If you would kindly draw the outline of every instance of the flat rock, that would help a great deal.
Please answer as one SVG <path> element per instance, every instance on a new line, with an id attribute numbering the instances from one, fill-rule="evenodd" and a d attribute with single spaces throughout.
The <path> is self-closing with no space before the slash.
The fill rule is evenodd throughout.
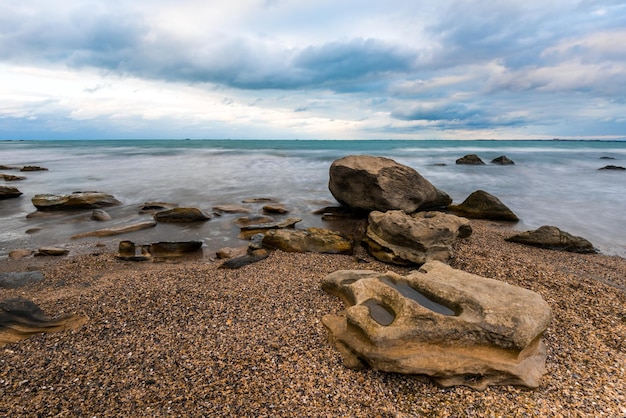
<path id="1" fill-rule="evenodd" d="M 221 205 L 217 205 L 212 208 L 212 210 L 218 213 L 252 213 L 253 211 L 252 209 L 246 206 L 235 204 L 225 204 Z"/>
<path id="2" fill-rule="evenodd" d="M 244 255 L 246 252 L 247 247 L 243 246 L 243 247 L 234 248 L 230 247 L 225 247 L 221 248 L 216 251 L 216 257 L 219 259 L 228 259 Z"/>
<path id="3" fill-rule="evenodd" d="M 452 205 L 448 206 L 448 210 L 460 216 L 477 219 L 485 219 L 507 221 L 518 221 L 519 219 L 513 212 L 496 197 L 482 190 L 477 190 L 471 194 L 459 205 Z"/>
<path id="4" fill-rule="evenodd" d="M 9 252 L 9 258 L 17 260 L 31 256 L 34 252 L 33 250 L 29 249 L 17 249 Z"/>
<path id="5" fill-rule="evenodd" d="M 451 203 L 450 197 L 438 189 L 416 171 L 391 159 L 373 156 L 356 155 L 342 158 L 333 162 L 329 171 L 329 190 L 338 202 L 354 210 L 368 212 L 373 211 L 402 210 L 408 213 L 436 208 L 445 207 Z"/>
<path id="6" fill-rule="evenodd" d="M 626 168 L 621 166 L 611 165 L 607 165 L 597 170 L 607 170 L 622 171 L 626 170 Z"/>
<path id="7" fill-rule="evenodd" d="M 241 227 L 246 227 L 252 225 L 258 225 L 276 222 L 276 219 L 270 216 L 262 215 L 255 215 L 251 216 L 239 217 L 233 222 L 237 225 Z"/>
<path id="8" fill-rule="evenodd" d="M 269 205 L 265 205 L 262 209 L 264 213 L 269 214 L 285 214 L 289 212 L 285 207 L 284 205 L 280 204 L 273 204 Z"/>
<path id="9" fill-rule="evenodd" d="M 179 223 L 205 222 L 212 218 L 210 215 L 197 208 L 179 207 L 154 213 L 154 219 L 158 222 Z"/>
<path id="10" fill-rule="evenodd" d="M 79 239 L 89 237 L 105 237 L 114 236 L 127 233 L 143 230 L 154 227 L 158 224 L 154 221 L 145 221 L 137 223 L 102 229 L 80 233 L 72 236 L 71 239 Z"/>
<path id="11" fill-rule="evenodd" d="M 58 211 L 71 210 L 98 209 L 104 207 L 116 206 L 121 204 L 120 200 L 115 199 L 112 195 L 100 192 L 90 191 L 85 192 L 77 192 L 67 195 L 41 194 L 35 195 L 32 199 L 33 205 L 40 211 Z"/>
<path id="12" fill-rule="evenodd" d="M 20 171 L 25 172 L 44 171 L 48 171 L 48 168 L 37 166 L 24 166 L 20 168 Z"/>
<path id="13" fill-rule="evenodd" d="M 139 212 L 141 214 L 153 214 L 160 211 L 171 209 L 178 207 L 178 204 L 174 203 L 162 202 L 146 202 L 140 207 Z"/>
<path id="14" fill-rule="evenodd" d="M 309 228 L 305 230 L 283 229 L 268 230 L 263 237 L 263 245 L 273 249 L 279 249 L 286 252 L 311 252 L 335 254 L 350 254 L 353 250 L 353 244 L 351 240 L 338 232 L 322 228 Z"/>
<path id="15" fill-rule="evenodd" d="M 281 221 L 274 222 L 258 224 L 248 225 L 240 227 L 240 231 L 239 238 L 244 239 L 248 239 L 254 235 L 260 233 L 265 233 L 265 232 L 273 229 L 294 228 L 296 223 L 297 223 L 303 220 L 300 218 L 294 217 L 290 217 Z"/>
<path id="16" fill-rule="evenodd" d="M 331 342 L 342 355 L 346 366 L 357 369 L 370 367 L 381 371 L 417 375 L 429 375 L 442 386 L 464 385 L 481 390 L 491 385 L 520 385 L 536 388 L 545 372 L 546 349 L 541 337 L 553 318 L 548 304 L 535 292 L 454 269 L 439 261 L 431 261 L 405 277 L 392 272 L 382 273 L 371 271 L 345 270 L 332 273 L 323 280 L 322 289 L 341 298 L 347 307 L 341 314 L 323 316 L 323 323 L 329 332 Z"/>
<path id="17" fill-rule="evenodd" d="M 0 179 L 2 179 L 5 181 L 17 181 L 26 179 L 26 177 L 7 174 L 1 174 L 0 172 Z"/>
<path id="18" fill-rule="evenodd" d="M 39 271 L 29 271 L 25 272 L 16 272 L 0 273 L 0 288 L 13 289 L 22 287 L 42 281 L 44 278 L 43 274 Z"/>
<path id="19" fill-rule="evenodd" d="M 231 258 L 227 260 L 218 267 L 224 269 L 237 269 L 245 266 L 262 260 L 266 258 L 270 255 L 270 251 L 266 249 L 256 249 L 258 250 L 249 251 L 245 254 L 237 257 Z"/>
<path id="20" fill-rule="evenodd" d="M 138 245 L 131 241 L 126 240 L 119 242 L 117 258 L 128 261 L 143 261 L 152 260 L 157 261 L 164 259 L 176 258 L 200 254 L 203 245 L 203 241 L 163 241 L 150 244 Z"/>
<path id="21" fill-rule="evenodd" d="M 366 235 L 363 242 L 372 256 L 384 262 L 402 265 L 421 264 L 431 260 L 448 261 L 453 255 L 452 245 L 459 238 L 467 238 L 472 232 L 469 220 L 453 215 L 436 212 L 421 212 L 410 215 L 400 211 L 392 211 L 384 212 L 375 211 L 370 213 Z"/>
<path id="22" fill-rule="evenodd" d="M 275 203 L 278 201 L 277 200 L 273 198 L 261 197 L 257 197 L 255 198 L 249 198 L 242 200 L 242 203 Z"/>
<path id="23" fill-rule="evenodd" d="M 456 160 L 456 164 L 463 165 L 485 165 L 485 163 L 481 160 L 479 156 L 475 154 L 470 154 L 462 157 Z"/>
<path id="24" fill-rule="evenodd" d="M 543 226 L 535 230 L 528 231 L 506 238 L 506 241 L 544 248 L 579 253 L 596 253 L 597 251 L 593 246 L 593 244 L 584 238 L 572 235 L 554 226 Z"/>
<path id="25" fill-rule="evenodd" d="M 41 247 L 36 251 L 34 255 L 37 256 L 63 256 L 68 254 L 69 250 L 59 247 Z"/>
<path id="26" fill-rule="evenodd" d="M 66 315 L 54 318 L 47 317 L 39 307 L 31 301 L 23 298 L 12 298 L 0 301 L 0 347 L 12 343 L 25 339 L 33 335 L 41 333 L 48 333 L 66 330 L 73 330 L 77 329 L 88 321 L 89 317 L 80 315 Z"/>
<path id="27" fill-rule="evenodd" d="M 14 198 L 16 198 L 22 195 L 23 193 L 18 190 L 18 189 L 14 187 L 4 186 L 0 186 L 0 200 Z"/>

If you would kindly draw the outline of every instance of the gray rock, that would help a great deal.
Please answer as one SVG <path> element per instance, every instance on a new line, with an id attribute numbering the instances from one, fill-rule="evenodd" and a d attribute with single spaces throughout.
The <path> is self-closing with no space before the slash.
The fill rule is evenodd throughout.
<path id="1" fill-rule="evenodd" d="M 415 375 L 429 375 L 442 386 L 464 385 L 481 390 L 490 385 L 521 385 L 536 388 L 545 372 L 546 349 L 541 337 L 551 321 L 551 311 L 547 303 L 535 292 L 454 269 L 438 261 L 432 261 L 423 265 L 421 269 L 403 277 L 392 272 L 382 273 L 371 271 L 338 271 L 330 274 L 323 281 L 322 288 L 329 293 L 341 297 L 347 308 L 338 315 L 325 315 L 322 322 L 329 331 L 331 341 L 342 355 L 346 366 L 357 369 L 369 367 L 382 371 Z"/>
<path id="2" fill-rule="evenodd" d="M 475 154 L 470 154 L 456 160 L 456 164 L 463 165 L 485 165 L 485 163 Z"/>
<path id="3" fill-rule="evenodd" d="M 496 197 L 482 190 L 477 190 L 471 194 L 459 205 L 452 205 L 448 206 L 448 210 L 460 216 L 477 219 L 484 219 L 508 221 L 518 221 L 519 219 L 513 212 Z"/>
<path id="4" fill-rule="evenodd" d="M 597 170 L 607 170 L 618 171 L 622 171 L 626 170 L 626 168 L 621 166 L 611 165 L 607 165 Z"/>
<path id="5" fill-rule="evenodd" d="M 40 194 L 36 195 L 32 198 L 33 205 L 40 211 L 56 211 L 73 210 L 96 209 L 119 205 L 122 203 L 110 195 L 105 193 L 92 191 L 86 192 L 75 192 L 69 195 Z"/>
<path id="6" fill-rule="evenodd" d="M 371 255 L 384 262 L 402 265 L 421 264 L 431 260 L 448 261 L 453 255 L 452 246 L 456 239 L 468 237 L 472 231 L 469 221 L 464 218 L 438 212 L 420 212 L 416 214 L 409 215 L 401 211 L 395 211 L 381 212 L 375 211 L 370 213 L 366 235 L 363 241 Z"/>
<path id="7" fill-rule="evenodd" d="M 506 241 L 544 248 L 579 253 L 596 253 L 597 251 L 593 246 L 593 244 L 584 238 L 567 233 L 554 226 L 543 226 L 535 230 L 523 232 L 507 238 Z"/>
<path id="8" fill-rule="evenodd" d="M 181 223 L 204 222 L 211 219 L 210 215 L 197 208 L 189 208 L 181 207 L 171 209 L 162 211 L 155 213 L 153 217 L 157 222 L 176 223 Z"/>
<path id="9" fill-rule="evenodd" d="M 329 173 L 329 189 L 337 201 L 343 205 L 359 211 L 373 211 L 402 210 L 408 213 L 437 208 L 444 207 L 451 203 L 450 197 L 438 189 L 413 169 L 387 158 L 371 156 L 348 156 L 332 162 Z"/>
<path id="10" fill-rule="evenodd" d="M 351 254 L 353 250 L 353 244 L 350 239 L 337 232 L 321 228 L 309 228 L 305 230 L 285 229 L 268 230 L 265 234 L 263 241 L 264 246 L 274 249 L 279 249 L 286 252 L 311 252 L 335 254 Z"/>
<path id="11" fill-rule="evenodd" d="M 44 278 L 43 274 L 39 271 L 28 271 L 26 272 L 16 272 L 0 273 L 0 288 L 13 289 L 25 286 L 39 282 L 43 280 Z"/>

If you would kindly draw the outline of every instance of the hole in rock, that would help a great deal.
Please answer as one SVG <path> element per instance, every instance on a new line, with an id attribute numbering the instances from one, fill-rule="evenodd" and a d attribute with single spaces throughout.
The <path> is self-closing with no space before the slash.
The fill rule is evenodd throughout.
<path id="1" fill-rule="evenodd" d="M 396 290 L 404 296 L 416 302 L 422 306 L 434 312 L 448 316 L 454 316 L 456 315 L 455 311 L 445 306 L 430 299 L 426 296 L 409 285 L 409 283 L 402 281 L 395 282 L 387 277 L 380 277 L 379 280 Z"/>
<path id="2" fill-rule="evenodd" d="M 395 318 L 395 314 L 382 304 L 374 299 L 369 299 L 362 304 L 368 307 L 370 312 L 370 316 L 377 322 L 381 325 L 385 326 L 389 325 L 393 322 Z"/>

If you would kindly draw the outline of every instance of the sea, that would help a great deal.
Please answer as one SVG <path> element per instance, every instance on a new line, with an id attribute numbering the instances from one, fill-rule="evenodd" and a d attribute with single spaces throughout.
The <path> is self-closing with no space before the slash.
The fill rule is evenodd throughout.
<path id="1" fill-rule="evenodd" d="M 1 173 L 26 176 L 24 180 L 8 182 L 0 180 L 0 185 L 16 187 L 24 194 L 20 198 L 0 200 L 0 259 L 6 259 L 10 250 L 53 245 L 70 247 L 97 243 L 102 238 L 70 239 L 78 233 L 151 219 L 149 214 L 139 214 L 138 208 L 145 202 L 155 201 L 175 203 L 180 206 L 197 207 L 210 213 L 215 205 L 236 204 L 250 198 L 272 198 L 285 205 L 292 215 L 303 219 L 296 227 L 329 226 L 314 211 L 326 206 L 338 205 L 328 189 L 329 168 L 334 160 L 349 155 L 371 155 L 387 157 L 413 168 L 437 187 L 450 195 L 455 203 L 460 203 L 473 191 L 481 189 L 496 196 L 522 219 L 512 228 L 523 231 L 549 224 L 589 240 L 604 254 L 626 257 L 626 171 L 598 169 L 608 165 L 626 166 L 626 141 L 422 140 L 182 140 L 56 140 L 0 141 L 0 165 L 19 167 L 33 165 L 45 167 L 48 171 L 24 172 L 0 170 Z M 184 225 L 160 224 L 154 228 L 111 238 L 109 240 L 129 239 L 141 243 L 200 240 L 210 249 L 246 244 L 236 237 L 239 229 L 233 222 L 240 214 L 222 214 L 205 223 Z M 106 209 L 114 219 L 104 223 L 89 220 L 90 212 L 54 214 L 43 217 L 26 217 L 36 211 L 30 199 L 37 194 L 68 194 L 76 191 L 99 191 L 111 194 L 124 204 Z M 476 154 L 487 164 L 480 166 L 456 165 L 456 159 L 468 154 Z M 490 164 L 491 160 L 503 155 L 514 161 L 514 165 L 505 166 Z M 262 204 L 246 204 L 256 213 L 260 213 Z"/>

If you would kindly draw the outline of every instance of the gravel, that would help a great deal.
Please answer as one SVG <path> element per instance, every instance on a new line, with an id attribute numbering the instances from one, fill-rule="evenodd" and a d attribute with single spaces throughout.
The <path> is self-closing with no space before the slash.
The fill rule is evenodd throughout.
<path id="1" fill-rule="evenodd" d="M 3 261 L 2 271 L 41 269 L 45 280 L 19 289 L 0 289 L 0 299 L 21 296 L 35 301 L 50 317 L 70 312 L 90 316 L 88 323 L 78 330 L 39 335 L 0 348 L 0 416 L 88 416 L 120 416 L 355 417 L 470 416 L 501 417 L 589 416 L 626 417 L 626 260 L 618 257 L 572 254 L 535 248 L 503 241 L 514 232 L 495 222 L 473 221 L 474 235 L 459 242 L 453 267 L 539 292 L 552 307 L 554 319 L 544 336 L 548 350 L 547 373 L 537 390 L 509 386 L 489 388 L 481 393 L 465 387 L 440 388 L 424 377 L 345 369 L 338 352 L 330 345 L 320 317 L 343 310 L 340 300 L 321 291 L 320 282 L 325 275 L 339 269 L 392 270 L 405 275 L 408 269 L 378 263 L 360 250 L 356 256 L 273 252 L 269 258 L 237 270 L 218 269 L 221 261 L 193 260 L 175 263 L 140 263 L 117 260 L 107 247 L 94 247 L 92 253 L 62 259 Z"/>

